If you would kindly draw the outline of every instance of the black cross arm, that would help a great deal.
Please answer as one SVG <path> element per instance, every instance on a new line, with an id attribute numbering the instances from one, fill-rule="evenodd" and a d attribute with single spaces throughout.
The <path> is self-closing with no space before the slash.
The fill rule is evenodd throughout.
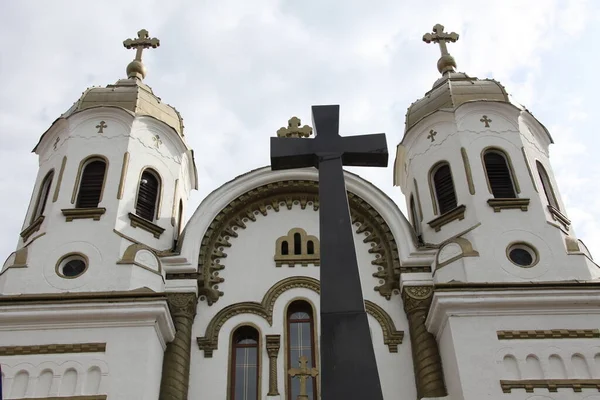
<path id="1" fill-rule="evenodd" d="M 313 143 L 314 139 L 295 138 L 275 137 L 271 137 L 271 166 L 272 170 L 278 170 L 310 167 L 312 166 L 317 167 L 317 162 L 318 158 L 313 149 Z"/>
<path id="2" fill-rule="evenodd" d="M 344 166 L 360 166 L 387 167 L 389 154 L 388 153 L 386 139 L 384 132 L 379 134 L 373 134 L 353 136 L 347 136 L 342 138 L 343 146 L 342 162 Z"/>

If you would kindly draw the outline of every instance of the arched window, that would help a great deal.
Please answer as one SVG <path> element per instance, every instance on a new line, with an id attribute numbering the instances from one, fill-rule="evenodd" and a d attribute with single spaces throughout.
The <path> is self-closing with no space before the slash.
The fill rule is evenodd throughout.
<path id="1" fill-rule="evenodd" d="M 289 246 L 288 241 L 284 240 L 281 244 L 281 254 L 284 255 L 288 255 L 289 253 Z"/>
<path id="2" fill-rule="evenodd" d="M 84 165 L 81 175 L 79 189 L 76 206 L 78 208 L 97 208 L 101 199 L 105 179 L 106 165 L 106 161 L 99 159 L 92 159 Z"/>
<path id="3" fill-rule="evenodd" d="M 156 213 L 158 198 L 160 190 L 160 180 L 157 174 L 153 171 L 147 168 L 142 174 L 139 185 L 136 206 L 136 214 L 145 219 L 150 221 L 154 221 Z"/>
<path id="4" fill-rule="evenodd" d="M 536 164 L 539 176 L 549 205 L 559 210 L 560 210 L 559 206 L 552 187 L 549 177 L 545 169 L 542 164 L 538 161 L 536 161 Z"/>
<path id="5" fill-rule="evenodd" d="M 32 215 L 31 222 L 35 221 L 38 218 L 43 215 L 49 194 L 54 172 L 50 171 L 44 178 L 40 187 L 40 188 L 35 205 L 34 211 Z"/>
<path id="6" fill-rule="evenodd" d="M 179 202 L 178 213 L 177 227 L 176 234 L 176 238 L 180 238 L 179 237 L 183 228 L 183 216 L 184 210 L 183 201 L 181 198 Z"/>
<path id="7" fill-rule="evenodd" d="M 312 307 L 305 301 L 295 301 L 289 305 L 287 313 L 287 354 L 288 363 L 287 370 L 300 367 L 300 361 L 301 357 L 305 357 L 307 361 L 306 368 L 312 368 L 316 367 L 315 354 L 314 321 Z M 288 374 L 288 383 L 287 387 L 288 393 L 287 399 L 297 399 L 300 392 L 300 379 L 292 376 Z M 317 388 L 315 378 L 309 377 L 306 383 L 306 390 L 309 400 L 317 400 Z"/>
<path id="8" fill-rule="evenodd" d="M 302 254 L 302 250 L 301 245 L 302 242 L 300 233 L 295 233 L 294 236 L 294 253 L 295 255 L 299 255 Z"/>
<path id="9" fill-rule="evenodd" d="M 516 198 L 516 194 L 513 179 L 506 155 L 502 152 L 498 150 L 487 150 L 484 154 L 483 159 L 487 178 L 490 190 L 495 198 Z"/>
<path id="10" fill-rule="evenodd" d="M 411 193 L 409 204 L 410 210 L 410 215 L 415 232 L 418 237 L 421 235 L 421 229 L 417 212 L 414 199 L 414 197 Z"/>
<path id="11" fill-rule="evenodd" d="M 307 243 L 307 254 L 314 254 L 314 242 L 312 240 L 308 240 Z"/>
<path id="12" fill-rule="evenodd" d="M 250 326 L 241 326 L 233 333 L 231 346 L 230 381 L 230 400 L 258 400 L 259 374 L 259 334 L 257 330 Z"/>
<path id="13" fill-rule="evenodd" d="M 457 200 L 454 186 L 450 167 L 448 163 L 444 162 L 439 164 L 432 170 L 431 177 L 435 195 L 434 201 L 436 201 L 440 214 L 443 214 L 457 207 Z"/>

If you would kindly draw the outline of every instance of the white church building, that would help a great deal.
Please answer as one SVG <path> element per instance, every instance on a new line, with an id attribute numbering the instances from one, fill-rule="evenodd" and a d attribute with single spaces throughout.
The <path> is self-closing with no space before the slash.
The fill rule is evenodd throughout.
<path id="1" fill-rule="evenodd" d="M 143 30 L 123 43 L 138 52 L 127 68 L 127 78 L 107 86 L 90 88 L 42 134 L 34 152 L 39 156 L 39 170 L 15 252 L 8 256 L 0 272 L 0 359 L 3 399 L 126 400 L 320 400 L 319 280 L 320 262 L 318 175 L 314 168 L 273 172 L 269 166 L 244 173 L 208 195 L 196 210 L 187 210 L 188 197 L 201 180 L 185 138 L 181 114 L 159 99 L 143 81 L 142 49 L 160 45 Z M 394 181 L 406 198 L 408 217 L 378 187 L 348 171 L 345 175 L 362 287 L 385 400 L 445 399 L 452 400 L 600 400 L 600 268 L 574 232 L 557 187 L 549 157 L 550 133 L 527 109 L 511 103 L 504 87 L 497 80 L 472 78 L 455 70 L 456 64 L 445 47 L 459 35 L 445 33 L 439 24 L 423 40 L 439 44 L 443 55 L 437 63 L 441 76 L 429 91 L 408 108 L 404 137 L 395 150 Z M 278 136 L 306 137 L 312 129 L 294 117 Z M 184 214 L 192 215 L 184 227 Z"/>

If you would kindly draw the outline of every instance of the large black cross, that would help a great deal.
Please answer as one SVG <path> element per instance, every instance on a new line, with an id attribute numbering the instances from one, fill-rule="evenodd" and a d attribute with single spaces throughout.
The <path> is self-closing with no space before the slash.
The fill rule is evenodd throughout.
<path id="1" fill-rule="evenodd" d="M 339 136 L 339 105 L 312 106 L 314 139 L 296 138 L 271 138 L 271 166 L 273 170 L 279 170 L 314 166 L 319 169 L 320 245 L 321 264 L 320 271 L 321 294 L 320 299 L 321 329 L 321 391 L 323 400 L 359 399 L 363 400 L 383 400 L 373 345 L 363 299 L 343 170 L 343 166 L 372 166 L 387 167 L 388 155 L 385 134 L 379 134 L 343 137 Z"/>

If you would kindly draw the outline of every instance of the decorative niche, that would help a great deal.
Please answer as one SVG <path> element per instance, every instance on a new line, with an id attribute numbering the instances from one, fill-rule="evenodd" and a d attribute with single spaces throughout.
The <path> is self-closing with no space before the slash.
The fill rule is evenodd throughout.
<path id="1" fill-rule="evenodd" d="M 299 265 L 306 267 L 309 263 L 316 266 L 320 266 L 320 244 L 318 238 L 312 235 L 308 235 L 302 228 L 292 228 L 287 234 L 278 238 L 276 242 L 276 249 L 274 259 L 277 268 L 286 265 L 292 267 Z"/>

